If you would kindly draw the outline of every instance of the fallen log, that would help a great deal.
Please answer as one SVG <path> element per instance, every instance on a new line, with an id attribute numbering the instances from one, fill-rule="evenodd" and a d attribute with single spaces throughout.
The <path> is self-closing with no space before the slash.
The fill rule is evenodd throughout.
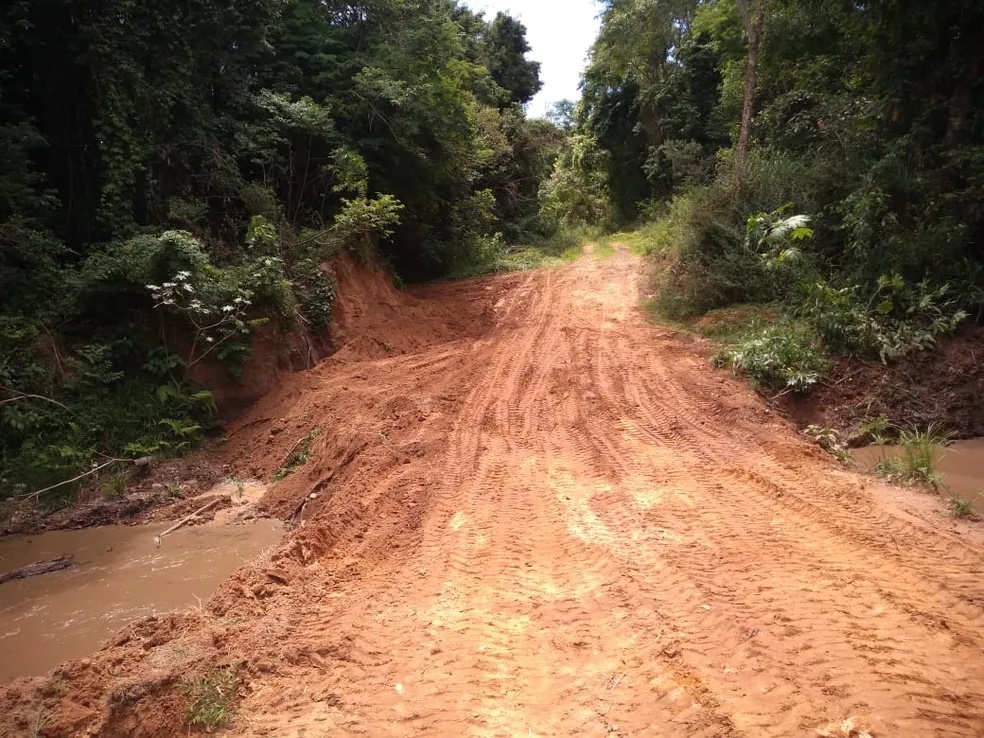
<path id="1" fill-rule="evenodd" d="M 0 584 L 11 580 L 28 578 L 66 569 L 74 566 L 74 555 L 65 555 L 52 560 L 37 562 L 31 564 L 5 573 L 0 574 Z"/>

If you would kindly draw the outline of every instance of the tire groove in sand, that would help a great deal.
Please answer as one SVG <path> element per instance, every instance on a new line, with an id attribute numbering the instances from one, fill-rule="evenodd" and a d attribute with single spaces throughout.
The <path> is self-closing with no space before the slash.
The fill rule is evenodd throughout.
<path id="1" fill-rule="evenodd" d="M 679 339 L 647 324 L 637 307 L 639 261 L 621 251 L 605 262 L 592 259 L 516 279 L 496 308 L 496 324 L 487 335 L 372 364 L 370 396 L 455 397 L 442 413 L 424 417 L 403 438 L 432 444 L 428 456 L 358 478 L 346 492 L 353 505 L 404 516 L 406 526 L 391 525 L 393 540 L 359 548 L 345 538 L 311 571 L 340 572 L 350 560 L 359 562 L 357 575 L 336 577 L 316 601 L 297 601 L 293 619 L 266 616 L 258 628 L 287 641 L 302 632 L 320 667 L 300 659 L 252 686 L 238 734 L 302 736 L 811 736 L 815 727 L 862 713 L 875 735 L 984 735 L 984 682 L 980 630 L 984 617 L 984 567 L 979 553 L 948 534 L 887 508 L 866 493 L 859 478 L 819 454 L 779 421 L 768 419 L 747 389 L 724 380 Z M 301 681 L 309 681 L 332 700 L 270 697 Z M 337 370 L 347 377 L 361 376 L 351 363 Z"/>

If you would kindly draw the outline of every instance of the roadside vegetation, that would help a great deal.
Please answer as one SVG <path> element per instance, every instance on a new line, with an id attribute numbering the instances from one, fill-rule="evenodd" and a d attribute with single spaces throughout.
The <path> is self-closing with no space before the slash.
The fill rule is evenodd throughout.
<path id="1" fill-rule="evenodd" d="M 933 426 L 925 430 L 910 428 L 901 429 L 894 444 L 900 451 L 899 455 L 885 457 L 875 468 L 878 473 L 896 482 L 906 484 L 921 484 L 934 489 L 945 486 L 943 478 L 937 469 L 936 457 L 939 450 L 943 448 L 950 439 L 950 435 Z"/>
<path id="2" fill-rule="evenodd" d="M 782 0 L 726 0 L 660 3 L 628 0 L 604 4 L 601 31 L 584 78 L 584 98 L 573 110 L 568 147 L 544 189 L 551 212 L 562 221 L 635 229 L 621 241 L 647 256 L 652 263 L 651 309 L 659 319 L 714 335 L 723 345 L 714 362 L 738 370 L 769 393 L 809 392 L 838 356 L 889 363 L 931 346 L 984 308 L 984 113 L 984 91 L 979 77 L 984 51 L 976 41 L 951 29 L 983 27 L 984 11 L 978 3 L 897 3 L 873 7 L 832 2 L 805 4 Z"/>
<path id="3" fill-rule="evenodd" d="M 861 424 L 853 441 L 858 444 L 870 443 L 865 468 L 895 484 L 921 487 L 939 494 L 954 517 L 965 518 L 976 516 L 974 504 L 984 499 L 984 490 L 968 493 L 965 486 L 963 497 L 949 484 L 942 459 L 953 450 L 949 448 L 954 436 L 937 423 L 931 423 L 924 428 L 893 424 L 883 416 L 868 419 Z M 835 429 L 814 426 L 805 427 L 804 432 L 816 440 L 819 445 L 845 463 L 854 457 L 845 438 Z M 871 451 L 881 456 L 873 465 Z"/>

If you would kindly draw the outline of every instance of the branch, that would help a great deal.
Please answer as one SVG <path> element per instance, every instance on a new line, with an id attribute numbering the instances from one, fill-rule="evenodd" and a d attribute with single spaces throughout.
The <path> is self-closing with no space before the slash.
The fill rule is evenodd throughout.
<path id="1" fill-rule="evenodd" d="M 208 344 L 209 348 L 192 361 L 192 356 L 189 356 L 188 368 L 190 369 L 199 363 L 213 351 L 230 339 L 236 334 L 230 332 L 219 340 Z"/>
<path id="2" fill-rule="evenodd" d="M 159 535 L 155 537 L 156 548 L 161 548 L 162 539 L 169 534 L 177 530 L 203 512 L 204 512 L 218 504 L 224 498 L 220 496 L 214 499 L 202 507 L 192 513 Z"/>
<path id="3" fill-rule="evenodd" d="M 25 393 L 21 393 L 5 387 L 0 386 L 1 390 L 17 395 L 17 396 L 0 401 L 0 406 L 10 404 L 25 399 L 36 399 L 48 402 L 58 406 L 70 413 L 75 414 L 71 409 L 62 403 L 53 399 L 40 395 Z"/>
<path id="4" fill-rule="evenodd" d="M 38 496 L 46 492 L 54 489 L 80 480 L 99 471 L 104 468 L 123 460 L 117 459 L 112 460 L 81 474 L 71 479 L 63 481 L 43 489 L 23 495 L 18 496 L 14 499 L 26 499 Z"/>

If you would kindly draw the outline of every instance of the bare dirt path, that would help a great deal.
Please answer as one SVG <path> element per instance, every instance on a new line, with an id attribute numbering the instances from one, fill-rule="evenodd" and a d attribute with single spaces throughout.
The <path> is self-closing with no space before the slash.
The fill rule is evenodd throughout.
<path id="1" fill-rule="evenodd" d="M 851 717 L 875 736 L 984 736 L 984 560 L 979 546 L 892 503 L 894 493 L 841 468 L 772 415 L 742 383 L 716 371 L 680 337 L 649 324 L 639 308 L 639 260 L 621 251 L 608 260 L 583 259 L 572 266 L 458 286 L 460 300 L 471 290 L 492 291 L 486 333 L 384 360 L 340 362 L 312 371 L 295 388 L 259 405 L 243 423 L 234 460 L 267 475 L 279 462 L 278 451 L 316 422 L 335 428 L 335 440 L 313 448 L 310 466 L 277 487 L 268 504 L 284 514 L 309 493 L 317 496 L 300 512 L 305 524 L 274 562 L 275 576 L 245 571 L 215 596 L 208 612 L 137 649 L 145 635 L 136 630 L 105 653 L 139 653 L 144 675 L 178 673 L 205 651 L 246 662 L 246 694 L 231 736 L 798 736 Z M 151 733 L 169 702 L 138 709 L 139 719 L 104 718 L 102 735 Z"/>

